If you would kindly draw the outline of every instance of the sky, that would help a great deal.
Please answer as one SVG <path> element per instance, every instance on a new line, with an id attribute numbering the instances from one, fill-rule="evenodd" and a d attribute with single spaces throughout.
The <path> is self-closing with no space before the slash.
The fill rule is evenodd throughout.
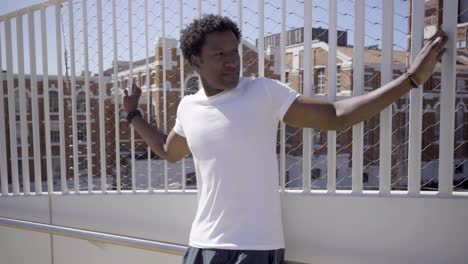
<path id="1" fill-rule="evenodd" d="M 133 60 L 146 58 L 145 33 L 145 25 L 144 21 L 145 13 L 144 0 L 132 0 L 132 51 Z M 381 45 L 382 0 L 366 0 L 366 46 Z M 118 60 L 129 61 L 128 11 L 128 0 L 115 0 L 117 5 L 117 48 Z M 104 69 L 111 67 L 114 55 L 112 31 L 112 0 L 102 0 L 103 24 L 103 47 Z M 96 0 L 88 0 L 87 12 L 88 16 L 87 24 L 88 28 L 89 60 L 90 70 L 95 74 L 98 70 L 98 57 Z M 81 1 L 74 1 L 73 9 L 75 14 L 74 19 L 75 67 L 78 75 L 84 68 L 84 47 L 82 6 Z M 154 44 L 157 38 L 162 36 L 162 0 L 148 0 L 148 36 L 150 56 L 154 54 Z M 258 0 L 243 0 L 243 24 L 241 29 L 246 40 L 254 44 L 258 35 Z M 395 5 L 394 26 L 394 39 L 395 49 L 406 49 L 407 15 L 408 9 L 406 0 L 394 0 Z M 338 30 L 346 30 L 349 44 L 353 44 L 354 0 L 338 0 Z M 55 15 L 53 7 L 48 7 L 47 12 L 47 46 L 49 66 L 49 75 L 57 72 L 57 61 L 55 25 Z M 265 0 L 265 35 L 279 33 L 281 28 L 281 19 L 280 0 Z M 179 1 L 165 1 L 166 37 L 178 38 L 180 29 L 179 16 Z M 303 26 L 304 7 L 303 0 L 286 0 L 286 22 L 287 30 Z M 328 28 L 328 0 L 313 1 L 312 18 L 314 27 Z M 62 41 L 62 53 L 66 50 L 70 56 L 69 22 L 68 5 L 65 3 L 61 11 L 61 20 L 62 30 L 60 34 Z M 21 0 L 11 1 L 1 0 L 0 15 L 8 13 L 44 1 L 38 0 Z M 36 60 L 38 73 L 42 73 L 42 47 L 40 27 L 40 13 L 35 11 L 35 40 Z M 198 4 L 197 0 L 183 1 L 184 26 L 198 16 Z M 24 58 L 28 60 L 24 62 L 26 74 L 29 72 L 29 40 L 27 24 L 27 16 L 23 16 L 23 48 Z M 238 21 L 238 0 L 222 0 L 223 15 L 229 16 Z M 16 21 L 12 19 L 12 52 L 14 71 L 17 72 L 17 50 Z M 0 21 L 0 39 L 2 63 L 2 68 L 6 69 L 5 24 Z M 202 7 L 203 13 L 216 13 L 218 0 L 202 0 Z M 66 63 L 71 63 L 69 57 Z"/>

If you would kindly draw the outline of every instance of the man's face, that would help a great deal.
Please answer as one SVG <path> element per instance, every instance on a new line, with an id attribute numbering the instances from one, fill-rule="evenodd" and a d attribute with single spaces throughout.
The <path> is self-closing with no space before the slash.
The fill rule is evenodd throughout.
<path id="1" fill-rule="evenodd" d="M 225 31 L 223 32 L 215 32 L 207 34 L 201 52 L 200 56 L 194 57 L 194 61 L 198 66 L 198 70 L 201 77 L 210 88 L 220 90 L 225 90 L 234 88 L 238 84 L 239 80 L 240 56 L 239 58 L 238 47 L 239 42 L 232 31 Z"/>

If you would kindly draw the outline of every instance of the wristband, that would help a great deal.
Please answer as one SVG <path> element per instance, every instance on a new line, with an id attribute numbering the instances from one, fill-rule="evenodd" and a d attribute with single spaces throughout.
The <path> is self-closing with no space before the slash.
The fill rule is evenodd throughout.
<path id="1" fill-rule="evenodd" d="M 143 117 L 143 113 L 141 109 L 137 108 L 138 109 L 135 109 L 131 111 L 127 114 L 127 121 L 130 125 L 133 118 L 135 118 L 137 116 Z"/>
<path id="2" fill-rule="evenodd" d="M 413 78 L 411 73 L 407 72 L 403 75 L 405 75 L 405 79 L 406 78 L 409 80 L 410 84 L 413 88 L 417 88 L 421 85 L 415 80 L 413 79 L 415 78 Z"/>

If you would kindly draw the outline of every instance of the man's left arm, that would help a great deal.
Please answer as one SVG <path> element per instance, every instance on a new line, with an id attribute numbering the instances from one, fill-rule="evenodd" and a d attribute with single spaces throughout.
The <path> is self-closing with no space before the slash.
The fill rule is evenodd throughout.
<path id="1" fill-rule="evenodd" d="M 429 40 L 415 59 L 411 67 L 407 73 L 377 89 L 366 94 L 335 102 L 330 102 L 314 98 L 309 98 L 304 96 L 300 96 L 293 102 L 284 116 L 283 120 L 286 124 L 297 127 L 302 127 L 317 128 L 325 130 L 334 130 L 346 128 L 368 119 L 377 114 L 412 89 L 415 84 L 422 85 L 431 75 L 437 63 L 440 59 L 445 51 L 444 45 L 448 41 L 445 32 L 439 31 Z"/>
<path id="2" fill-rule="evenodd" d="M 283 119 L 286 124 L 297 127 L 305 127 L 316 128 L 324 130 L 336 130 L 346 128 L 370 118 L 384 109 L 393 102 L 409 91 L 412 87 L 408 78 L 402 76 L 382 87 L 366 94 L 335 102 L 330 102 L 323 100 L 301 96 L 296 99 L 289 108 Z"/>

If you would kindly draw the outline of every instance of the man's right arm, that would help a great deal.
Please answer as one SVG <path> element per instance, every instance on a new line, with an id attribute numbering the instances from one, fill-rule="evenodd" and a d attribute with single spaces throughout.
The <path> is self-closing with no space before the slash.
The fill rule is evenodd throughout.
<path id="1" fill-rule="evenodd" d="M 131 120 L 131 124 L 151 149 L 155 153 L 160 157 L 172 163 L 176 162 L 181 159 L 185 156 L 191 154 L 187 143 L 186 138 L 179 135 L 173 131 L 170 132 L 169 136 L 167 136 L 161 132 L 155 127 L 152 126 L 145 120 L 140 116 L 136 116 Z"/>
<path id="2" fill-rule="evenodd" d="M 157 127 L 153 127 L 138 114 L 131 119 L 131 124 L 151 149 L 154 152 L 161 158 L 173 163 L 179 160 L 185 156 L 191 154 L 185 137 L 180 136 L 173 131 L 167 136 L 159 131 Z M 133 92 L 130 96 L 127 90 L 125 90 L 125 95 L 123 98 L 123 106 L 125 111 L 129 113 L 137 109 L 140 96 L 142 92 L 140 88 L 133 84 L 132 88 Z"/>

